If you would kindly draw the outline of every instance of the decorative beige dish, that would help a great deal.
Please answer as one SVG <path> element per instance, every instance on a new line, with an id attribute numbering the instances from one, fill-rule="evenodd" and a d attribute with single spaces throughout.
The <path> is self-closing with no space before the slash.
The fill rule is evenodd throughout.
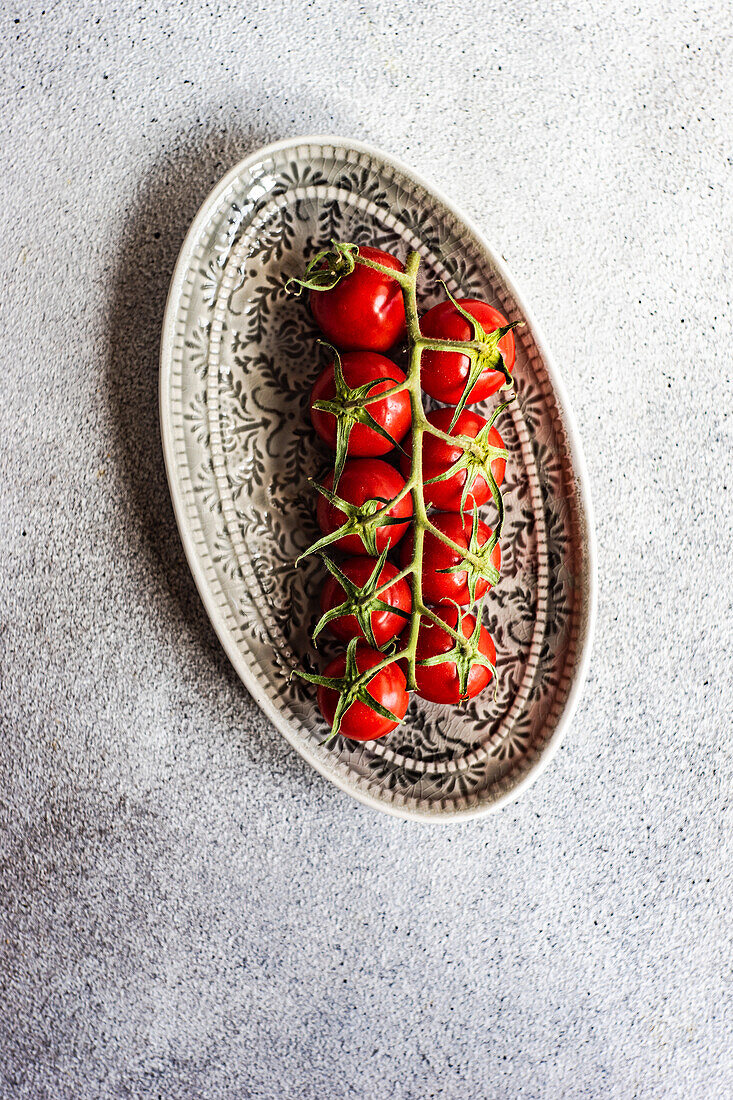
<path id="1" fill-rule="evenodd" d="M 363 803 L 404 817 L 441 821 L 484 814 L 516 795 L 548 762 L 570 720 L 585 677 L 596 605 L 593 529 L 582 453 L 563 387 L 531 315 L 503 265 L 470 222 L 408 168 L 366 145 L 329 136 L 287 140 L 258 151 L 229 172 L 206 201 L 188 233 L 172 281 L 163 330 L 160 384 L 162 437 L 172 497 L 188 560 L 212 623 L 245 686 L 282 734 L 320 772 Z M 314 492 L 307 478 L 323 470 L 325 458 L 308 423 L 308 393 L 322 363 L 314 352 L 316 333 L 305 302 L 286 293 L 284 279 L 303 268 L 303 259 L 332 238 L 374 245 L 403 257 L 411 249 L 421 253 L 421 303 L 427 308 L 439 299 L 441 278 L 455 295 L 484 298 L 525 326 L 517 330 L 514 406 L 502 416 L 501 431 L 510 454 L 503 490 L 506 507 L 501 578 L 488 599 L 485 621 L 497 648 L 497 696 L 487 691 L 459 709 L 412 699 L 405 722 L 380 741 L 357 743 L 338 736 L 328 742 L 311 686 L 289 675 L 300 662 L 319 663 L 309 638 L 324 573 L 317 559 L 294 560 L 316 536 Z"/>

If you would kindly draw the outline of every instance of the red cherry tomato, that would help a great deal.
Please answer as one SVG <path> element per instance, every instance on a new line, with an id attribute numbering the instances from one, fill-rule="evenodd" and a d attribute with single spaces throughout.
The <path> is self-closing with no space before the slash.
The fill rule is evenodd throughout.
<path id="1" fill-rule="evenodd" d="M 371 625 L 376 645 L 381 647 L 401 633 L 408 621 L 405 617 L 383 609 L 377 609 L 371 612 Z M 369 557 L 354 557 L 342 562 L 339 567 L 344 575 L 354 584 L 360 588 L 365 586 L 374 572 L 377 560 Z M 326 628 L 336 637 L 347 644 L 354 637 L 365 638 L 364 632 L 354 614 L 331 619 Z M 390 606 L 409 614 L 412 606 L 410 588 L 405 579 L 400 579 L 377 598 Z M 342 584 L 334 577 L 330 575 L 321 593 L 321 611 L 325 613 L 343 603 L 347 597 Z M 399 572 L 392 563 L 386 561 L 375 584 L 377 588 L 391 580 Z"/>
<path id="2" fill-rule="evenodd" d="M 372 269 L 357 263 L 352 273 L 341 279 L 331 290 L 321 291 L 311 290 L 309 299 L 311 310 L 316 322 L 329 341 L 344 351 L 357 350 L 386 351 L 402 337 L 406 328 L 404 305 L 401 287 L 397 281 Z M 404 271 L 404 265 L 392 255 L 372 247 L 360 247 L 359 254 L 363 257 L 400 272 Z"/>
<path id="3" fill-rule="evenodd" d="M 386 462 L 378 458 L 357 458 L 346 461 L 337 489 L 337 494 L 342 500 L 358 506 L 372 499 L 388 502 L 396 497 L 406 484 L 402 475 Z M 411 494 L 407 493 L 387 514 L 393 518 L 404 519 L 404 523 L 380 526 L 376 532 L 376 548 L 378 554 L 388 545 L 394 546 L 405 534 L 413 511 Z M 317 520 L 323 534 L 330 534 L 338 529 L 347 518 L 341 510 L 328 502 L 325 497 L 319 496 L 317 508 Z M 362 540 L 357 533 L 342 536 L 333 545 L 345 553 L 356 555 L 364 554 L 366 549 Z M 333 474 L 329 474 L 323 484 L 328 490 L 333 486 Z"/>
<path id="4" fill-rule="evenodd" d="M 405 381 L 405 375 L 397 366 L 384 356 L 371 352 L 352 352 L 342 355 L 341 362 L 344 378 L 350 389 L 355 389 L 380 378 L 369 392 L 370 397 L 386 391 Z M 411 423 L 411 405 L 408 391 L 404 390 L 383 400 L 370 403 L 366 407 L 373 418 L 388 434 L 395 443 L 401 443 Z M 316 378 L 310 399 L 311 419 L 316 432 L 329 447 L 336 449 L 336 418 L 333 414 L 312 408 L 315 402 L 334 399 L 336 392 L 333 363 Z M 394 445 L 366 424 L 354 423 L 349 434 L 347 454 L 357 456 L 381 455 L 388 453 Z"/>
<path id="5" fill-rule="evenodd" d="M 470 370 L 470 359 L 463 353 L 427 351 L 423 353 L 421 364 L 421 384 L 426 393 L 441 402 L 457 405 L 460 401 Z M 474 339 L 473 327 L 448 300 L 434 307 L 421 319 L 420 325 L 423 336 L 469 342 Z M 489 304 L 475 299 L 458 299 L 459 304 L 480 323 L 487 335 L 508 323 L 506 318 Z M 476 403 L 496 392 L 505 381 L 502 372 L 487 367 L 479 376 L 470 393 L 467 403 Z M 510 372 L 515 362 L 515 345 L 513 332 L 509 331 L 499 342 L 505 365 Z"/>
<path id="6" fill-rule="evenodd" d="M 467 568 L 451 572 L 440 572 L 462 562 L 460 555 L 427 530 L 424 537 L 422 575 L 422 593 L 424 602 L 429 605 L 457 603 L 463 607 L 471 602 Z M 455 513 L 441 513 L 431 517 L 431 523 L 460 547 L 467 549 L 472 531 L 472 515 L 462 517 Z M 413 556 L 413 532 L 403 542 L 401 557 L 403 567 L 408 565 Z M 491 538 L 491 529 L 479 520 L 477 538 L 479 549 Z M 480 598 L 489 586 L 488 580 L 479 576 L 476 580 L 475 599 Z M 501 561 L 500 547 L 497 543 L 491 556 L 492 564 L 499 570 Z"/>
<path id="7" fill-rule="evenodd" d="M 457 704 L 460 700 L 474 697 L 487 686 L 492 677 L 491 670 L 479 662 L 473 661 L 468 674 L 465 693 L 461 696 L 458 669 L 455 661 L 448 660 L 440 664 L 427 666 L 416 665 L 416 675 L 417 693 L 422 697 L 433 702 Z M 430 658 L 448 652 L 454 648 L 455 640 L 440 626 L 423 617 L 418 637 L 416 652 L 417 661 Z M 477 648 L 494 665 L 496 660 L 495 646 L 486 629 L 481 625 Z M 458 630 L 458 610 L 453 606 L 438 611 L 440 618 L 455 630 Z M 476 623 L 475 615 L 465 614 L 462 620 L 460 631 L 467 639 L 472 636 Z"/>
<path id="8" fill-rule="evenodd" d="M 446 480 L 424 485 L 424 497 L 426 504 L 442 511 L 451 512 L 460 510 L 462 492 L 467 479 L 471 478 L 465 504 L 466 509 L 485 504 L 492 496 L 486 479 L 481 473 L 480 458 L 477 463 L 461 470 Z M 453 446 L 425 431 L 423 438 L 423 477 L 426 481 L 447 471 L 461 458 L 464 452 L 460 446 Z M 449 435 L 475 438 L 487 425 L 487 421 L 474 411 L 466 409 L 460 415 Z M 444 407 L 431 412 L 427 418 L 432 425 L 448 434 L 455 409 L 451 407 Z M 409 439 L 405 444 L 405 454 L 400 457 L 400 464 L 405 477 L 409 475 L 412 456 L 412 445 Z M 503 482 L 505 471 L 505 460 L 497 458 L 491 464 L 492 472 L 498 486 Z M 488 434 L 488 445 L 497 448 L 503 448 L 504 444 L 499 432 L 492 426 Z"/>
<path id="9" fill-rule="evenodd" d="M 344 737 L 359 741 L 367 741 L 380 738 L 395 728 L 397 723 L 377 713 L 366 704 L 356 699 L 346 711 L 342 718 L 339 733 Z M 409 701 L 404 674 L 397 664 L 391 663 L 376 673 L 367 686 L 367 691 L 375 700 L 401 719 L 404 717 Z M 326 722 L 332 725 L 338 701 L 338 693 L 330 688 L 319 686 L 317 693 L 319 707 Z M 385 659 L 383 654 L 365 645 L 359 644 L 356 649 L 356 664 L 359 672 L 364 672 Z M 346 655 L 339 655 L 323 669 L 323 676 L 337 678 L 343 676 L 346 668 Z"/>

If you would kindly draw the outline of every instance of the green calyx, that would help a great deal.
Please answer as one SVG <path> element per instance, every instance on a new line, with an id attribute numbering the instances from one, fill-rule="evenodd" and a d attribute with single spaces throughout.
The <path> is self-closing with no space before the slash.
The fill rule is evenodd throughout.
<path id="1" fill-rule="evenodd" d="M 338 242 L 332 240 L 330 247 L 319 252 L 308 262 L 303 279 L 291 276 L 285 283 L 286 291 L 299 295 L 303 290 L 323 291 L 333 289 L 342 278 L 353 272 L 358 254 L 358 245 Z"/>
<path id="2" fill-rule="evenodd" d="M 332 560 L 324 555 L 322 560 L 331 574 L 343 588 L 346 598 L 341 604 L 325 612 L 314 629 L 312 637 L 314 642 L 323 628 L 335 619 L 354 615 L 365 638 L 374 649 L 380 649 L 375 638 L 372 623 L 372 613 L 382 611 L 387 611 L 409 620 L 409 614 L 392 606 L 378 596 L 379 579 L 385 564 L 389 547 L 385 547 L 375 564 L 373 571 L 363 586 L 355 585 Z"/>
<path id="3" fill-rule="evenodd" d="M 378 430 L 366 414 L 370 403 L 384 398 L 388 393 L 373 394 L 373 384 L 351 390 L 346 383 L 339 358 L 334 351 L 335 396 L 314 406 L 337 417 L 337 448 L 333 490 L 317 484 L 315 489 L 346 516 L 341 528 L 316 540 L 298 559 L 312 553 L 320 553 L 346 535 L 356 534 L 369 555 L 378 559 L 370 577 L 361 588 L 350 583 L 336 564 L 323 556 L 328 569 L 344 588 L 345 600 L 323 616 L 316 626 L 315 637 L 332 620 L 343 615 L 355 615 L 367 640 L 376 648 L 370 618 L 375 610 L 392 609 L 380 598 L 399 576 L 408 580 L 412 590 L 412 610 L 404 634 L 367 673 L 358 674 L 355 656 L 357 638 L 348 644 L 344 676 L 336 679 L 298 671 L 303 680 L 338 691 L 340 697 L 330 736 L 335 735 L 349 706 L 357 699 L 397 724 L 398 718 L 379 704 L 366 689 L 379 670 L 396 661 L 404 662 L 408 691 L 416 688 L 417 646 L 422 621 L 437 623 L 454 641 L 451 651 L 418 662 L 425 667 L 455 660 L 461 697 L 465 697 L 471 668 L 477 663 L 490 669 L 497 691 L 495 667 L 479 649 L 483 598 L 475 610 L 476 622 L 468 639 L 463 634 L 463 623 L 471 608 L 458 608 L 457 630 L 450 626 L 425 604 L 422 591 L 422 572 L 426 531 L 451 547 L 460 560 L 444 572 L 465 571 L 471 605 L 475 604 L 479 579 L 495 585 L 500 574 L 491 560 L 503 528 L 505 511 L 502 495 L 491 468 L 496 459 L 508 459 L 507 451 L 489 444 L 489 431 L 509 402 L 501 403 L 477 437 L 451 436 L 433 427 L 425 415 L 420 378 L 421 356 L 428 349 L 467 355 L 471 361 L 470 374 L 448 431 L 452 431 L 480 374 L 488 367 L 503 373 L 506 388 L 513 383 L 498 346 L 501 338 L 517 324 L 512 323 L 489 333 L 448 293 L 449 299 L 471 325 L 472 341 L 430 340 L 420 332 L 416 285 L 420 259 L 415 251 L 408 255 L 404 270 L 399 272 L 371 260 L 361 258 L 357 246 L 333 241 L 331 247 L 317 254 L 308 265 L 303 279 L 288 281 L 301 289 L 328 290 L 361 263 L 398 282 L 404 297 L 409 357 L 406 381 L 393 389 L 408 390 L 412 409 L 411 470 L 403 490 L 392 500 L 370 499 L 357 506 L 342 499 L 336 492 L 347 452 L 349 434 L 357 422 Z M 423 437 L 426 431 L 461 449 L 463 454 L 451 468 L 429 482 L 447 479 L 464 469 L 468 472 L 462 492 L 461 513 L 465 510 L 473 482 L 479 474 L 486 480 L 498 514 L 493 533 L 485 544 L 479 546 L 479 508 L 472 507 L 471 534 L 466 548 L 454 543 L 430 521 L 425 500 L 422 459 Z M 380 585 L 379 578 L 389 547 L 378 554 L 376 536 L 380 527 L 407 522 L 388 513 L 409 492 L 412 498 L 413 557 L 393 580 Z"/>
<path id="4" fill-rule="evenodd" d="M 295 674 L 308 682 L 331 689 L 339 693 L 339 697 L 330 733 L 323 743 L 325 743 L 338 734 L 343 717 L 354 702 L 361 702 L 383 717 L 399 725 L 402 720 L 377 700 L 368 690 L 368 686 L 384 665 L 379 665 L 360 673 L 356 661 L 356 648 L 360 639 L 354 638 L 348 643 L 344 674 L 340 677 L 327 677 L 317 674 L 307 673 L 301 670 L 294 670 Z"/>
<path id="5" fill-rule="evenodd" d="M 480 518 L 478 508 L 474 507 L 472 511 L 472 524 L 471 533 L 465 555 L 461 561 L 454 565 L 437 571 L 441 573 L 466 572 L 466 582 L 471 603 L 475 603 L 478 581 L 484 579 L 491 587 L 498 582 L 500 575 L 493 563 L 493 554 L 498 541 L 498 532 L 494 531 L 489 539 L 484 544 L 479 544 L 478 538 Z"/>
<path id="6" fill-rule="evenodd" d="M 479 648 L 482 620 L 483 602 L 476 608 L 475 623 L 470 635 L 466 637 L 463 631 L 463 623 L 469 612 L 465 612 L 457 605 L 457 621 L 453 647 L 446 652 L 416 662 L 422 667 L 436 666 L 448 662 L 455 663 L 459 684 L 459 698 L 463 699 L 467 697 L 468 682 L 471 670 L 477 664 L 489 669 L 494 678 L 496 673 L 495 666 Z"/>
<path id="7" fill-rule="evenodd" d="M 478 476 L 482 476 L 490 487 L 496 484 L 491 467 L 494 462 L 500 459 L 508 460 L 508 451 L 504 448 L 497 448 L 489 442 L 490 432 L 498 416 L 509 407 L 511 402 L 507 401 L 498 406 L 487 423 L 475 437 L 458 435 L 452 438 L 457 446 L 462 447 L 462 454 L 448 470 L 423 482 L 428 485 L 447 480 L 464 470 L 468 472 L 463 485 L 459 512 L 463 515 L 468 497 Z"/>
<path id="8" fill-rule="evenodd" d="M 359 505 L 350 503 L 322 485 L 315 483 L 316 488 L 328 501 L 332 505 L 348 516 L 344 524 L 332 533 L 322 536 L 298 557 L 296 565 L 306 556 L 320 551 L 345 536 L 355 534 L 360 538 L 367 553 L 372 556 L 377 556 L 379 552 L 377 547 L 376 538 L 377 531 L 380 527 L 406 523 L 405 519 L 391 517 L 387 514 L 395 502 L 382 499 L 371 498 Z"/>
<path id="9" fill-rule="evenodd" d="M 352 431 L 356 424 L 361 424 L 369 428 L 387 441 L 391 447 L 398 446 L 393 438 L 375 419 L 367 406 L 379 400 L 383 394 L 370 395 L 374 387 L 384 382 L 393 382 L 395 387 L 399 384 L 397 379 L 378 378 L 352 389 L 345 380 L 341 359 L 337 350 L 330 345 L 320 341 L 333 355 L 334 381 L 335 390 L 334 397 L 314 402 L 313 409 L 333 415 L 336 420 L 336 450 L 333 489 L 337 488 L 347 456 L 349 439 Z"/>
<path id="10" fill-rule="evenodd" d="M 468 355 L 470 362 L 469 373 L 460 399 L 448 430 L 451 431 L 464 408 L 477 381 L 486 369 L 503 373 L 505 386 L 510 387 L 512 383 L 511 375 L 505 364 L 499 344 L 504 336 L 518 326 L 520 322 L 513 322 L 487 333 L 477 319 L 459 304 L 448 289 L 447 285 L 442 283 L 447 295 L 455 308 L 471 326 L 473 335 L 472 340 L 482 345 L 480 350 L 474 349 L 463 353 Z"/>

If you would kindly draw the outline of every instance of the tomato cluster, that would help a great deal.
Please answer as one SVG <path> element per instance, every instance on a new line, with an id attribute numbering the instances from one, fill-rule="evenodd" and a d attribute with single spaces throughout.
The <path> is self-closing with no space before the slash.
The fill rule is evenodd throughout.
<path id="1" fill-rule="evenodd" d="M 508 382 L 515 358 L 513 327 L 489 304 L 476 299 L 446 300 L 428 311 L 419 322 L 419 383 L 427 395 L 446 404 L 425 416 L 405 373 L 386 355 L 407 333 L 402 262 L 375 248 L 336 244 L 313 259 L 300 286 L 309 288 L 311 313 L 329 342 L 329 362 L 314 383 L 310 401 L 311 422 L 322 442 L 335 453 L 334 469 L 318 487 L 317 519 L 322 536 L 308 552 L 329 550 L 322 556 L 330 574 L 320 594 L 321 617 L 313 637 L 325 630 L 348 647 L 318 674 L 300 674 L 318 685 L 318 705 L 333 731 L 361 742 L 386 735 L 405 717 L 409 688 L 430 701 L 453 704 L 474 696 L 492 680 L 496 655 L 492 640 L 470 608 L 498 578 L 501 558 L 497 535 L 479 518 L 478 509 L 498 496 L 507 463 L 503 440 L 492 422 L 465 406 L 485 399 Z M 410 636 L 409 663 L 394 640 Z M 415 474 L 414 446 L 420 448 L 419 476 Z"/>

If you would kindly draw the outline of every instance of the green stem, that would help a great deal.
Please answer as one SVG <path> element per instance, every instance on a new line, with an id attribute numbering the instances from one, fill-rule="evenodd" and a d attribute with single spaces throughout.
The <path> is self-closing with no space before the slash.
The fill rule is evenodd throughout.
<path id="1" fill-rule="evenodd" d="M 417 341 L 421 346 L 423 350 L 442 352 L 469 354 L 473 352 L 481 352 L 486 350 L 486 344 L 479 341 L 455 341 L 446 339 L 432 338 L 427 338 L 422 336 L 418 336 Z"/>
<path id="2" fill-rule="evenodd" d="M 364 258 L 360 253 L 355 256 L 356 262 L 362 265 L 373 269 L 399 283 L 403 290 L 409 291 L 412 278 L 406 267 L 404 273 L 398 270 Z M 419 255 L 418 257 L 418 266 L 419 264 Z"/>
<path id="3" fill-rule="evenodd" d="M 392 586 L 396 584 L 401 580 L 406 579 L 413 571 L 413 565 L 411 563 L 403 569 L 394 577 L 378 587 L 375 592 L 375 596 L 380 596 Z"/>
<path id="4" fill-rule="evenodd" d="M 467 562 L 474 565 L 478 565 L 478 558 L 474 555 L 465 547 L 461 546 L 455 542 L 430 521 L 429 517 L 426 516 L 426 529 L 429 530 L 431 535 L 458 554 Z"/>
<path id="5" fill-rule="evenodd" d="M 382 401 L 392 397 L 392 396 L 401 392 L 408 388 L 407 382 L 396 384 L 387 390 L 382 391 L 372 395 L 368 395 L 359 404 L 363 406 L 373 403 Z"/>
<path id="6" fill-rule="evenodd" d="M 414 532 L 412 566 L 412 610 L 407 648 L 408 654 L 407 660 L 408 666 L 407 684 L 408 690 L 414 690 L 416 686 L 415 672 L 417 644 L 421 618 L 421 610 L 424 605 L 422 593 L 422 572 L 425 529 L 428 523 L 427 509 L 425 504 L 422 468 L 422 440 L 427 421 L 422 402 L 422 392 L 420 382 L 420 368 L 422 347 L 419 341 L 420 334 L 416 290 L 416 282 L 420 256 L 415 251 L 408 256 L 405 273 L 409 278 L 408 286 L 403 288 L 408 335 L 410 346 L 410 359 L 407 381 L 411 401 L 412 423 L 411 431 L 412 453 L 411 475 L 413 504 L 413 528 Z"/>
<path id="7" fill-rule="evenodd" d="M 416 284 L 420 260 L 419 254 L 413 251 L 408 257 L 403 274 L 357 255 L 356 261 L 397 279 L 403 291 L 410 357 L 406 382 L 378 395 L 380 400 L 392 392 L 409 391 L 412 416 L 411 438 L 412 446 L 412 461 L 410 477 L 396 500 L 402 499 L 408 490 L 413 494 L 413 553 L 411 562 L 399 575 L 377 591 L 377 595 L 399 579 L 411 576 L 412 608 L 407 644 L 401 652 L 386 657 L 369 671 L 371 675 L 391 662 L 405 659 L 408 667 L 407 682 L 408 691 L 416 688 L 416 654 L 421 618 L 426 617 L 443 628 L 450 637 L 462 644 L 465 638 L 446 623 L 424 603 L 422 592 L 422 574 L 425 532 L 429 532 L 454 551 L 468 564 L 480 568 L 481 560 L 440 531 L 429 519 L 424 496 L 424 484 L 422 468 L 423 434 L 427 431 L 455 446 L 456 438 L 435 428 L 428 422 L 423 405 L 420 378 L 420 364 L 423 350 L 445 350 L 468 353 L 483 350 L 483 345 L 477 341 L 463 343 L 446 340 L 425 340 L 420 331 Z M 494 546 L 498 536 L 494 533 L 491 540 Z"/>
<path id="8" fill-rule="evenodd" d="M 436 527 L 429 518 L 424 493 L 423 464 L 423 436 L 426 431 L 451 445 L 462 445 L 456 437 L 438 429 L 428 422 L 423 405 L 420 372 L 422 352 L 426 350 L 462 353 L 474 357 L 485 350 L 485 344 L 477 340 L 462 342 L 425 338 L 420 331 L 416 285 L 420 259 L 418 252 L 410 252 L 403 273 L 365 258 L 357 253 L 352 256 L 355 262 L 371 268 L 396 281 L 403 292 L 409 350 L 409 362 L 406 381 L 373 396 L 367 394 L 364 404 L 382 400 L 405 390 L 409 391 L 412 419 L 411 432 L 412 454 L 410 475 L 395 500 L 386 505 L 384 510 L 390 509 L 409 492 L 413 502 L 413 552 L 411 560 L 397 575 L 376 589 L 375 596 L 379 596 L 400 580 L 410 578 L 412 593 L 412 607 L 406 644 L 401 651 L 384 655 L 380 662 L 359 675 L 353 684 L 365 687 L 377 672 L 393 662 L 403 661 L 407 663 L 407 690 L 416 690 L 416 656 L 421 620 L 425 618 L 438 625 L 459 645 L 466 648 L 469 643 L 462 633 L 448 625 L 436 611 L 426 606 L 422 591 L 422 576 L 425 536 L 427 532 L 452 549 L 466 564 L 480 569 L 482 561 L 466 547 L 461 547 Z M 492 492 L 499 511 L 497 526 L 483 551 L 490 554 L 500 535 L 504 516 L 503 504 L 498 487 L 492 477 Z"/>
<path id="9" fill-rule="evenodd" d="M 465 640 L 465 636 L 460 634 L 429 607 L 423 606 L 420 610 L 421 615 L 428 618 L 434 623 L 439 626 L 451 637 L 455 640 L 460 642 Z"/>

